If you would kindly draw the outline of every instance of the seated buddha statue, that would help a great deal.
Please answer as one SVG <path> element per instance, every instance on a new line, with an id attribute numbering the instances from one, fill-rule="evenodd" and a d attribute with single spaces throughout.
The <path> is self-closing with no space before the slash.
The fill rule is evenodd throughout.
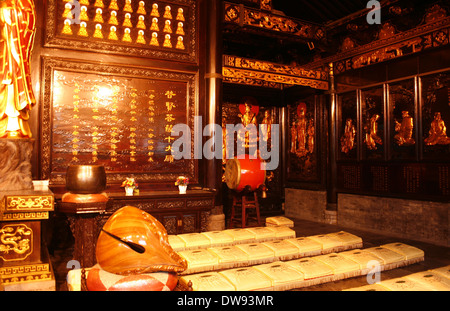
<path id="1" fill-rule="evenodd" d="M 450 138 L 447 136 L 446 131 L 446 127 L 444 122 L 441 117 L 441 113 L 440 112 L 436 112 L 434 116 L 434 120 L 431 123 L 431 124 L 428 137 L 424 139 L 425 144 L 428 145 L 434 145 L 438 144 L 441 145 L 445 145 L 450 144 Z"/>

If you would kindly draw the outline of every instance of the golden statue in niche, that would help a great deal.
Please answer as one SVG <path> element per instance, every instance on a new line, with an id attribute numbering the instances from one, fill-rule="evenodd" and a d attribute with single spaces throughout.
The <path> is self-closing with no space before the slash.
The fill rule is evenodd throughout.
<path id="1" fill-rule="evenodd" d="M 341 151 L 344 153 L 348 154 L 355 146 L 355 141 L 356 131 L 355 127 L 351 118 L 347 118 L 345 126 L 344 133 L 340 140 L 341 140 Z"/>
<path id="2" fill-rule="evenodd" d="M 297 105 L 297 117 L 292 124 L 290 129 L 291 135 L 291 141 L 290 152 L 295 154 L 299 157 L 305 156 L 309 153 L 313 153 L 314 149 L 314 138 L 315 134 L 314 121 L 313 119 L 307 119 L 306 114 L 306 103 L 302 102 Z"/>
<path id="3" fill-rule="evenodd" d="M 440 112 L 436 112 L 434 116 L 434 120 L 431 122 L 431 126 L 429 131 L 429 135 L 428 137 L 424 139 L 425 144 L 428 145 L 434 145 L 438 144 L 442 145 L 446 145 L 450 144 L 450 138 L 447 136 L 446 131 L 446 127 L 444 122 L 441 117 L 441 113 Z"/>
<path id="4" fill-rule="evenodd" d="M 383 143 L 382 138 L 378 136 L 378 121 L 380 117 L 378 114 L 375 114 L 370 118 L 368 128 L 366 125 L 366 132 L 365 139 L 364 141 L 368 149 L 373 150 L 377 150 L 377 144 L 380 145 L 384 144 Z"/>
<path id="5" fill-rule="evenodd" d="M 35 11 L 35 6 L 33 0 L 7 0 L 0 3 L 0 28 L 1 32 L 0 47 L 2 54 L 1 58 L 2 70 L 2 77 L 0 87 L 0 137 L 33 137 L 28 123 L 30 110 L 36 103 L 31 84 L 30 64 L 31 52 L 33 46 L 36 28 L 35 23 L 36 18 Z"/>
<path id="6" fill-rule="evenodd" d="M 257 115 L 259 111 L 259 106 L 255 103 L 256 101 L 250 98 L 245 98 L 244 103 L 239 105 L 239 109 L 241 113 L 242 114 L 238 114 L 238 116 L 241 120 L 241 122 L 244 127 L 244 128 L 251 124 L 254 124 L 256 128 L 257 126 Z M 245 147 L 247 148 L 251 145 L 249 144 L 254 144 L 257 142 L 250 141 L 249 132 L 250 131 L 246 131 L 245 133 L 245 137 L 240 137 L 240 139 L 244 139 L 245 143 Z"/>
<path id="7" fill-rule="evenodd" d="M 397 145 L 401 146 L 405 146 L 414 145 L 416 141 L 412 138 L 413 134 L 414 122 L 413 118 L 410 116 L 408 111 L 402 111 L 402 122 L 395 121 L 395 131 L 399 133 L 394 136 L 394 138 L 396 141 Z"/>
<path id="8" fill-rule="evenodd" d="M 314 144 L 315 130 L 314 121 L 313 119 L 309 119 L 308 130 L 307 128 L 308 142 L 308 147 L 307 149 L 309 153 L 313 153 L 314 151 Z"/>
<path id="9" fill-rule="evenodd" d="M 263 140 L 267 141 L 271 141 L 271 126 L 273 122 L 270 110 L 268 108 L 264 113 L 264 117 L 261 123 L 262 124 L 266 124 L 267 127 L 266 128 L 262 127 L 261 130 L 261 135 Z"/>

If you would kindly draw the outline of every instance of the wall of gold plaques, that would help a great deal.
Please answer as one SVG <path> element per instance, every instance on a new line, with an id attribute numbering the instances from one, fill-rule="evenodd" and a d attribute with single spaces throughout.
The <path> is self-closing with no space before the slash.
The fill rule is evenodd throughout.
<path id="1" fill-rule="evenodd" d="M 135 176 L 141 187 L 150 184 L 153 190 L 157 184 L 163 188 L 172 185 L 178 175 L 187 175 L 193 184 L 198 183 L 198 162 L 192 154 L 190 159 L 174 160 L 172 153 L 172 145 L 176 138 L 171 136 L 172 127 L 180 122 L 193 128 L 194 113 L 199 114 L 199 85 L 198 37 L 199 25 L 197 0 L 151 1 L 125 0 L 49 0 L 46 4 L 38 3 L 38 9 L 45 14 L 40 66 L 41 76 L 41 103 L 40 178 L 50 180 L 51 186 L 65 185 L 65 173 L 68 165 L 91 164 L 106 166 L 109 184 L 118 185 L 127 177 Z"/>
<path id="2" fill-rule="evenodd" d="M 385 195 L 402 196 L 406 195 L 410 198 L 424 198 L 448 200 L 450 192 L 450 133 L 446 130 L 450 123 L 450 70 L 423 74 L 342 93 L 338 94 L 337 125 L 337 138 L 338 186 L 340 191 L 354 193 L 373 193 Z"/>

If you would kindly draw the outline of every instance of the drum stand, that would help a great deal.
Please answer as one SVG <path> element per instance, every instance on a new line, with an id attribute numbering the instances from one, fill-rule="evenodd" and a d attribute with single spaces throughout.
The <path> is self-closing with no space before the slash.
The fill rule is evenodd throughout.
<path id="1" fill-rule="evenodd" d="M 233 228 L 233 222 L 241 222 L 241 227 L 244 228 L 248 226 L 248 220 L 253 219 L 257 221 L 257 226 L 261 226 L 260 211 L 258 202 L 257 193 L 255 192 L 249 194 L 244 192 L 242 193 L 235 193 L 233 196 L 233 203 L 231 211 L 231 215 L 228 228 Z M 248 209 L 255 209 L 256 213 L 256 217 L 250 217 L 247 212 Z M 241 216 L 237 213 L 240 208 L 241 212 Z"/>

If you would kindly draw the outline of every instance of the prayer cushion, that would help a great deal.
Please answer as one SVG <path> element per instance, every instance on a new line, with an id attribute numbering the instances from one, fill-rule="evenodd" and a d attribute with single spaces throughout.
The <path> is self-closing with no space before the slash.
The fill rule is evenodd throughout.
<path id="1" fill-rule="evenodd" d="M 208 248 L 208 252 L 209 251 L 216 255 L 218 258 L 219 265 L 222 264 L 235 264 L 235 267 L 239 266 L 240 264 L 247 263 L 248 259 L 248 257 L 246 253 L 239 248 L 235 246 L 226 246 L 222 247 Z"/>
<path id="2" fill-rule="evenodd" d="M 266 220 L 266 226 L 281 226 L 294 227 L 294 222 L 288 218 L 283 216 L 275 216 L 273 217 L 267 217 Z"/>
<path id="3" fill-rule="evenodd" d="M 382 247 L 388 248 L 394 251 L 406 256 L 406 260 L 416 259 L 420 259 L 424 257 L 424 252 L 418 248 L 402 243 L 397 242 L 395 243 L 391 243 L 382 245 Z"/>
<path id="4" fill-rule="evenodd" d="M 205 273 L 193 274 L 186 276 L 182 276 L 180 279 L 181 284 L 182 282 L 187 288 L 190 280 L 192 283 L 192 287 L 193 291 L 236 291 L 235 287 L 222 275 L 216 272 L 207 272 Z"/>
<path id="5" fill-rule="evenodd" d="M 207 237 L 210 241 L 210 246 L 213 247 L 229 245 L 233 244 L 234 241 L 233 237 L 223 231 L 212 231 L 208 232 L 202 232 L 201 234 Z"/>
<path id="6" fill-rule="evenodd" d="M 296 236 L 296 235 L 295 231 L 285 226 L 271 226 L 266 228 L 273 231 L 275 233 L 275 237 L 280 239 L 295 238 Z"/>
<path id="7" fill-rule="evenodd" d="M 322 251 L 338 251 L 338 248 L 344 246 L 343 241 L 335 237 L 328 235 L 314 235 L 312 236 L 308 236 L 308 238 L 313 240 L 321 244 L 322 246 Z"/>
<path id="8" fill-rule="evenodd" d="M 430 271 L 424 271 L 412 274 L 404 277 L 406 278 L 419 283 L 429 288 L 434 291 L 450 291 L 450 279 L 447 278 L 436 272 Z"/>
<path id="9" fill-rule="evenodd" d="M 272 289 L 272 283 L 271 279 L 261 272 L 257 270 L 252 267 L 247 267 L 243 268 L 240 268 L 225 270 L 218 273 L 222 275 L 232 284 L 233 284 L 237 291 L 263 290 L 268 290 Z"/>
<path id="10" fill-rule="evenodd" d="M 233 238 L 234 242 L 234 244 L 249 243 L 254 242 L 255 240 L 255 235 L 249 231 L 245 229 L 229 229 L 222 231 L 225 233 L 229 235 Z"/>
<path id="11" fill-rule="evenodd" d="M 185 243 L 185 248 L 186 250 L 211 247 L 211 244 L 210 239 L 200 233 L 188 233 L 184 234 L 181 234 L 177 236 Z"/>
<path id="12" fill-rule="evenodd" d="M 236 245 L 236 247 L 242 250 L 247 254 L 248 258 L 249 264 L 256 264 L 263 263 L 271 261 L 273 261 L 275 256 L 275 252 L 270 248 L 262 243 L 248 243 L 250 244 L 246 244 Z"/>
<path id="13" fill-rule="evenodd" d="M 173 250 L 176 251 L 180 251 L 185 249 L 185 243 L 181 238 L 176 235 L 169 235 L 168 238 L 169 243 Z"/>
<path id="14" fill-rule="evenodd" d="M 287 239 L 286 241 L 293 244 L 294 245 L 298 248 L 299 248 L 299 254 L 302 255 L 317 255 L 322 253 L 322 244 L 307 237 L 297 237 L 299 238 L 291 239 Z"/>
<path id="15" fill-rule="evenodd" d="M 341 232 L 330 233 L 325 235 L 328 236 L 333 237 L 338 239 L 341 240 L 344 246 L 348 246 L 359 245 L 356 247 L 362 247 L 362 242 L 363 244 L 362 238 L 352 234 L 344 231 L 339 231 Z"/>
<path id="16" fill-rule="evenodd" d="M 374 260 L 376 264 L 381 267 L 384 264 L 384 260 L 378 257 L 372 253 L 364 250 L 358 249 L 357 249 L 349 251 L 341 252 L 339 254 L 352 260 L 358 263 L 361 270 L 371 269 L 375 266 L 370 262 Z"/>
<path id="17" fill-rule="evenodd" d="M 352 288 L 348 289 L 344 289 L 343 291 L 390 291 L 388 288 L 384 287 L 378 283 L 374 283 L 374 284 L 357 287 Z"/>
<path id="18" fill-rule="evenodd" d="M 332 254 L 323 255 L 314 257 L 314 259 L 319 260 L 332 268 L 334 272 L 334 275 L 343 274 L 347 277 L 354 276 L 360 274 L 359 264 L 354 261 L 336 253 L 330 253 Z"/>
<path id="19" fill-rule="evenodd" d="M 274 251 L 275 257 L 279 259 L 280 260 L 288 260 L 293 258 L 297 258 L 299 255 L 299 249 L 294 245 L 285 240 L 278 240 L 274 241 L 271 241 L 263 242 L 264 246 L 265 245 Z"/>
<path id="20" fill-rule="evenodd" d="M 89 291 L 171 291 L 176 287 L 178 280 L 176 273 L 166 272 L 158 272 L 141 274 L 121 275 L 110 273 L 102 269 L 99 265 L 95 265 L 89 272 L 87 276 L 86 284 Z"/>
<path id="21" fill-rule="evenodd" d="M 261 242 L 265 241 L 274 240 L 276 237 L 276 233 L 272 230 L 266 227 L 255 227 L 253 228 L 249 228 L 245 229 L 247 230 L 253 234 L 254 234 L 254 237 L 257 242 Z"/>
<path id="22" fill-rule="evenodd" d="M 450 265 L 442 267 L 429 270 L 436 273 L 437 273 L 447 278 L 448 279 L 450 279 Z"/>
<path id="23" fill-rule="evenodd" d="M 392 291 L 430 291 L 430 288 L 416 281 L 412 280 L 409 279 L 405 277 L 400 277 L 402 278 L 398 278 L 387 280 L 385 280 L 379 283 L 382 286 Z"/>
<path id="24" fill-rule="evenodd" d="M 218 257 L 214 254 L 210 252 L 206 249 L 197 249 L 195 250 L 187 250 L 178 252 L 178 254 L 186 260 L 188 267 L 183 273 L 184 274 L 194 273 L 204 271 L 213 270 L 217 268 L 218 264 Z"/>
<path id="25" fill-rule="evenodd" d="M 285 262 L 290 266 L 303 273 L 305 280 L 310 279 L 333 275 L 334 273 L 333 269 L 329 266 L 322 262 L 313 258 L 302 258 L 300 259 L 292 260 Z"/>
<path id="26" fill-rule="evenodd" d="M 254 268 L 260 271 L 270 278 L 272 283 L 273 290 L 286 290 L 294 288 L 300 285 L 304 278 L 304 274 L 295 269 L 291 266 L 281 261 L 271 263 L 254 266 Z"/>
<path id="27" fill-rule="evenodd" d="M 383 264 L 385 265 L 387 264 L 400 263 L 406 259 L 406 256 L 392 250 L 388 248 L 386 248 L 379 246 L 381 247 L 374 247 L 365 249 L 365 251 L 369 252 L 375 255 L 381 259 L 383 260 Z"/>

